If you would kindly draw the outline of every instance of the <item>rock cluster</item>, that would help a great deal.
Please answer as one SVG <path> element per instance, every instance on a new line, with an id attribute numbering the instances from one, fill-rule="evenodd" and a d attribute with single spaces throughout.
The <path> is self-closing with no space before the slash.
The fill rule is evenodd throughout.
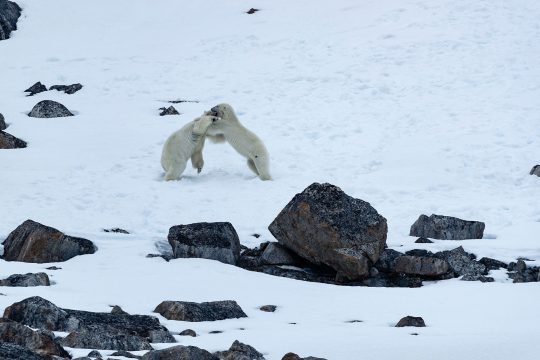
<path id="1" fill-rule="evenodd" d="M 47 87 L 40 82 L 37 82 L 29 88 L 23 91 L 29 93 L 28 96 L 32 96 L 36 94 L 44 92 L 49 90 L 53 90 L 62 91 L 67 94 L 73 94 L 84 87 L 79 83 L 68 85 L 54 85 L 47 89 Z"/>

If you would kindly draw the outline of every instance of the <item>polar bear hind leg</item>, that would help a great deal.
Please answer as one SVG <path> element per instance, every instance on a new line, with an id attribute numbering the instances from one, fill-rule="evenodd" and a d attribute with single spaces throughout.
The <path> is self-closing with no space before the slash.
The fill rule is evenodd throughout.
<path id="1" fill-rule="evenodd" d="M 186 163 L 184 162 L 180 162 L 172 160 L 167 171 L 165 175 L 165 180 L 168 181 L 174 180 L 178 180 L 184 171 L 186 167 Z"/>
<path id="2" fill-rule="evenodd" d="M 268 156 L 262 156 L 258 155 L 260 156 L 256 156 L 252 159 L 249 160 L 253 161 L 251 163 L 255 166 L 256 174 L 258 175 L 261 180 L 272 180 L 272 178 L 269 172 L 269 161 L 267 157 Z M 248 166 L 251 168 L 250 162 L 248 160 Z"/>

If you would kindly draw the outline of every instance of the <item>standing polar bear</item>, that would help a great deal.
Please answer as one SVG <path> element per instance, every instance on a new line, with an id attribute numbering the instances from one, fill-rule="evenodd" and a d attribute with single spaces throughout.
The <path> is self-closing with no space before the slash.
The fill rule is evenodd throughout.
<path id="1" fill-rule="evenodd" d="M 225 141 L 229 142 L 236 151 L 247 158 L 247 166 L 262 180 L 272 180 L 269 170 L 269 155 L 262 140 L 240 123 L 232 107 L 227 104 L 220 104 L 215 106 L 209 111 L 205 112 L 205 115 L 215 116 L 221 119 L 212 124 L 208 129 L 206 136 L 214 142 L 221 142 Z"/>
<path id="2" fill-rule="evenodd" d="M 161 158 L 161 164 L 166 173 L 165 178 L 167 181 L 179 179 L 186 167 L 187 161 L 191 158 L 192 165 L 200 173 L 203 167 L 204 163 L 202 152 L 205 140 L 205 134 L 211 125 L 220 119 L 216 116 L 204 114 L 201 117 L 197 118 L 183 126 L 181 129 L 169 136 L 164 145 Z"/>

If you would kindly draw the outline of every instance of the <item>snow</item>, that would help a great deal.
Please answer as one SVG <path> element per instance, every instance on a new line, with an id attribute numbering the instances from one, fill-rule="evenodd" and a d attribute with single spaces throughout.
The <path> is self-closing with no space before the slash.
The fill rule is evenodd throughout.
<path id="1" fill-rule="evenodd" d="M 172 332 L 192 328 L 200 337 L 177 337 L 180 344 L 195 345 L 212 351 L 226 349 L 236 339 L 254 346 L 270 360 L 279 359 L 287 352 L 337 359 L 377 358 L 424 359 L 505 359 L 518 353 L 522 359 L 538 358 L 539 283 L 512 284 L 500 270 L 494 283 L 463 282 L 456 279 L 430 283 L 419 289 L 385 289 L 314 284 L 254 273 L 209 260 L 145 258 L 164 247 L 169 226 L 202 221 L 231 221 L 246 247 L 274 239 L 266 228 L 294 194 L 315 182 L 331 182 L 352 196 L 368 201 L 389 221 L 388 245 L 400 251 L 421 247 L 434 251 L 462 246 L 469 252 L 511 262 L 523 256 L 540 265 L 540 208 L 538 204 L 539 179 L 527 173 L 539 160 L 540 133 L 539 2 L 528 0 L 516 2 L 471 0 L 411 1 L 283 1 L 187 1 L 22 0 L 23 16 L 10 40 L 0 42 L 0 108 L 10 126 L 6 131 L 28 142 L 27 150 L 0 150 L 0 240 L 28 218 L 95 242 L 99 252 L 57 264 L 63 270 L 47 271 L 48 264 L 28 264 L 1 261 L 0 276 L 45 270 L 55 283 L 49 288 L 1 288 L 0 309 L 29 296 L 39 295 L 63 307 L 94 311 L 110 311 L 109 305 L 119 305 L 130 313 L 149 314 L 163 300 L 206 301 L 232 299 L 240 304 L 249 318 L 211 323 L 187 323 L 160 319 Z M 188 167 L 182 181 L 164 182 L 159 160 L 164 139 L 184 124 L 220 102 L 231 103 L 243 124 L 263 139 L 271 155 L 272 182 L 262 182 L 251 174 L 244 161 L 230 146 L 206 143 L 203 173 Z M 441 214 L 486 222 L 485 239 L 417 244 L 407 235 L 411 224 L 422 214 Z M 77 115 L 71 118 L 37 119 L 25 116 L 39 100 L 59 100 Z M 48 85 L 82 83 L 85 88 L 73 95 L 52 91 L 26 98 L 22 91 L 37 81 Z M 428 328 L 393 328 L 394 324 L 405 315 L 423 316 Z M 183 115 L 159 117 L 157 109 L 176 99 L 200 101 L 174 105 Z M 124 227 L 131 235 L 104 233 L 102 228 Z M 257 307 L 267 304 L 279 305 L 276 313 L 262 313 Z M 262 10 L 252 15 L 244 14 L 251 6 Z M 73 355 L 86 355 L 88 351 L 72 349 Z"/>

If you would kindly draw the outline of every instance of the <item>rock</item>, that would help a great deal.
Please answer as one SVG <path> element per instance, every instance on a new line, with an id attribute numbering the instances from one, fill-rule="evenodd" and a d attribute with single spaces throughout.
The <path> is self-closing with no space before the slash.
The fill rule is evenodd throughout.
<path id="1" fill-rule="evenodd" d="M 112 350 L 123 350 L 127 351 L 148 350 L 152 350 L 153 349 L 149 342 L 146 338 L 139 336 L 135 334 L 119 333 L 117 328 L 99 325 L 87 325 L 82 329 L 71 332 L 69 335 L 61 340 L 61 345 L 73 348 L 92 348 Z"/>
<path id="2" fill-rule="evenodd" d="M 415 242 L 416 243 L 432 243 L 434 242 L 428 239 L 423 237 L 419 237 Z"/>
<path id="3" fill-rule="evenodd" d="M 110 313 L 112 314 L 129 315 L 128 313 L 123 310 L 120 306 L 116 305 L 115 304 L 112 308 Z"/>
<path id="4" fill-rule="evenodd" d="M 56 340 L 53 333 L 39 330 L 34 331 L 28 327 L 11 320 L 5 319 L 0 319 L 0 342 L 12 343 L 23 347 L 43 356 L 58 356 L 62 358 L 70 358 L 70 356 Z"/>
<path id="5" fill-rule="evenodd" d="M 407 316 L 403 318 L 399 320 L 399 322 L 394 326 L 397 327 L 424 327 L 426 326 L 424 320 L 420 317 Z"/>
<path id="6" fill-rule="evenodd" d="M 173 107 L 175 106 L 170 106 L 167 108 L 163 107 L 158 110 L 162 110 L 159 115 L 161 116 L 170 115 L 180 115 L 180 113 Z"/>
<path id="7" fill-rule="evenodd" d="M 4 247 L 4 253 L 2 258 L 7 261 L 16 261 L 36 263 L 62 262 L 70 259 L 78 255 L 93 254 L 97 249 L 91 241 L 84 239 L 66 235 L 58 230 L 41 224 L 31 220 L 26 220 L 23 224 L 19 225 L 13 232 L 11 232 L 3 243 Z"/>
<path id="8" fill-rule="evenodd" d="M 120 356 L 128 358 L 137 359 L 142 359 L 142 356 L 138 356 L 130 353 L 131 352 L 124 351 L 120 350 L 122 351 L 117 351 L 109 355 L 112 356 Z"/>
<path id="9" fill-rule="evenodd" d="M 145 354 L 142 358 L 142 360 L 220 360 L 218 358 L 207 351 L 193 346 L 185 346 L 180 345 L 172 347 L 161 350 L 157 350 L 151 351 Z"/>
<path id="10" fill-rule="evenodd" d="M 397 259 L 394 271 L 411 275 L 416 275 L 432 277 L 436 277 L 447 273 L 450 269 L 448 262 L 443 259 L 421 256 L 412 256 L 407 255 L 397 258 Z"/>
<path id="11" fill-rule="evenodd" d="M 265 357 L 253 347 L 242 343 L 237 340 L 235 340 L 229 349 L 230 350 L 224 351 L 216 352 L 213 354 L 221 360 L 265 360 Z"/>
<path id="12" fill-rule="evenodd" d="M 461 246 L 452 250 L 438 252 L 433 255 L 437 258 L 442 259 L 447 261 L 456 276 L 468 275 L 475 276 L 482 275 L 486 275 L 487 271 L 486 267 L 482 264 L 478 262 L 473 259 L 474 255 L 467 253 Z"/>
<path id="13" fill-rule="evenodd" d="M 172 255 L 162 254 L 148 254 L 147 253 L 146 258 L 156 258 L 158 257 L 163 259 L 167 262 L 168 262 L 174 258 Z"/>
<path id="14" fill-rule="evenodd" d="M 45 269 L 50 270 L 60 270 L 63 268 L 55 266 L 50 266 L 52 267 L 48 267 Z"/>
<path id="15" fill-rule="evenodd" d="M 65 92 L 67 94 L 73 94 L 78 91 L 82 89 L 84 87 L 79 83 L 75 83 L 77 84 L 67 85 L 55 85 L 51 86 L 49 90 L 56 90 Z"/>
<path id="16" fill-rule="evenodd" d="M 484 222 L 472 221 L 468 221 L 453 217 L 440 215 L 436 215 L 432 214 L 431 216 L 421 215 L 417 221 L 411 226 L 410 232 L 410 236 L 415 236 L 445 240 L 482 239 L 485 226 Z"/>
<path id="17" fill-rule="evenodd" d="M 275 312 L 277 308 L 277 306 L 273 305 L 264 305 L 259 308 L 259 309 L 264 312 Z"/>
<path id="18" fill-rule="evenodd" d="M 362 279 L 369 275 L 369 268 L 376 262 L 386 246 L 387 226 L 386 219 L 379 214 L 369 203 L 350 197 L 339 188 L 328 183 L 322 184 L 314 183 L 292 199 L 269 226 L 269 230 L 280 243 L 301 257 L 317 265 L 326 265 L 337 271 L 338 277 L 350 280 Z"/>
<path id="19" fill-rule="evenodd" d="M 119 228 L 112 228 L 110 229 L 103 229 L 104 232 L 109 233 L 109 232 L 116 233 L 126 234 L 130 234 L 129 232 L 123 229 Z"/>
<path id="20" fill-rule="evenodd" d="M 17 30 L 17 22 L 21 14 L 22 9 L 15 2 L 3 0 L 0 0 L 0 40 L 4 40 L 9 39 L 10 35 L 12 31 Z"/>
<path id="21" fill-rule="evenodd" d="M 289 352 L 283 356 L 282 360 L 327 360 L 322 358 L 309 356 L 309 357 L 302 358 L 296 354 L 291 352 Z"/>
<path id="22" fill-rule="evenodd" d="M 191 329 L 187 329 L 179 333 L 180 336 L 187 336 L 196 337 L 197 335 L 195 331 Z"/>
<path id="23" fill-rule="evenodd" d="M 537 165 L 533 166 L 533 167 L 530 172 L 530 175 L 535 175 L 540 177 L 540 165 Z"/>
<path id="24" fill-rule="evenodd" d="M 247 11 L 245 12 L 248 14 L 253 14 L 261 10 L 259 9 L 251 8 Z"/>
<path id="25" fill-rule="evenodd" d="M 508 264 L 508 276 L 513 279 L 513 283 L 535 282 L 540 280 L 540 268 L 532 266 L 528 267 L 524 260 L 518 260 L 517 263 L 512 262 Z"/>
<path id="26" fill-rule="evenodd" d="M 26 96 L 32 96 L 39 93 L 47 91 L 47 87 L 40 82 L 37 82 L 29 88 L 24 91 L 30 93 Z"/>
<path id="27" fill-rule="evenodd" d="M 3 131 L 0 131 L 0 149 L 9 149 L 26 148 L 28 144 L 24 141 L 10 134 Z"/>
<path id="28" fill-rule="evenodd" d="M 102 356 L 100 352 L 96 350 L 92 350 L 87 356 L 87 357 L 94 358 L 101 358 Z"/>
<path id="29" fill-rule="evenodd" d="M 212 321 L 236 318 L 242 318 L 247 316 L 236 302 L 231 300 L 227 300 L 223 301 L 218 301 L 197 303 L 193 302 L 173 301 L 164 301 L 157 306 L 154 311 L 160 314 L 169 320 L 176 320 L 193 322 Z"/>
<path id="30" fill-rule="evenodd" d="M 5 342 L 0 342 L 0 359 L 5 360 L 51 360 L 50 356 L 43 356 L 36 353 L 25 347 L 11 343 Z"/>
<path id="31" fill-rule="evenodd" d="M 6 124 L 4 116 L 0 113 L 0 131 L 5 130 L 7 128 L 7 124 Z"/>
<path id="32" fill-rule="evenodd" d="M 395 272 L 395 268 L 396 264 L 398 258 L 404 255 L 404 254 L 392 249 L 386 248 L 382 253 L 378 260 L 375 264 L 374 267 L 383 272 Z"/>
<path id="33" fill-rule="evenodd" d="M 267 245 L 262 254 L 260 259 L 262 264 L 271 265 L 297 265 L 299 262 L 291 252 L 284 247 L 278 243 L 271 242 Z"/>
<path id="34" fill-rule="evenodd" d="M 43 100 L 36 104 L 32 109 L 28 115 L 29 117 L 42 118 L 48 118 L 63 117 L 74 116 L 65 106 L 57 102 L 50 100 Z"/>
<path id="35" fill-rule="evenodd" d="M 204 222 L 191 224 L 174 226 L 169 229 L 168 240 L 173 250 L 173 254 L 174 258 L 202 258 L 216 260 L 225 263 L 235 265 L 240 254 L 240 244 L 238 236 L 233 226 L 227 222 L 217 222 L 209 223 Z"/>
<path id="36" fill-rule="evenodd" d="M 463 281 L 471 281 L 490 282 L 494 282 L 494 278 L 485 276 L 483 275 L 476 275 L 466 274 L 460 279 Z"/>
<path id="37" fill-rule="evenodd" d="M 0 286 L 22 287 L 41 286 L 50 286 L 49 276 L 45 273 L 41 272 L 42 273 L 38 273 L 16 274 L 12 275 L 7 278 L 0 281 Z"/>
<path id="38" fill-rule="evenodd" d="M 54 331 L 73 332 L 82 332 L 86 330 L 109 332 L 120 335 L 131 335 L 147 339 L 151 342 L 164 343 L 174 343 L 175 339 L 159 321 L 156 317 L 144 315 L 131 315 L 89 312 L 77 310 L 63 309 L 44 299 L 36 296 L 15 303 L 5 309 L 4 317 L 34 328 Z M 89 346 L 89 348 L 101 348 L 98 346 Z"/>
<path id="39" fill-rule="evenodd" d="M 494 259 L 486 257 L 484 257 L 479 260 L 479 263 L 483 264 L 486 267 L 487 271 L 496 270 L 500 268 L 508 268 L 507 264 L 501 261 Z"/>

